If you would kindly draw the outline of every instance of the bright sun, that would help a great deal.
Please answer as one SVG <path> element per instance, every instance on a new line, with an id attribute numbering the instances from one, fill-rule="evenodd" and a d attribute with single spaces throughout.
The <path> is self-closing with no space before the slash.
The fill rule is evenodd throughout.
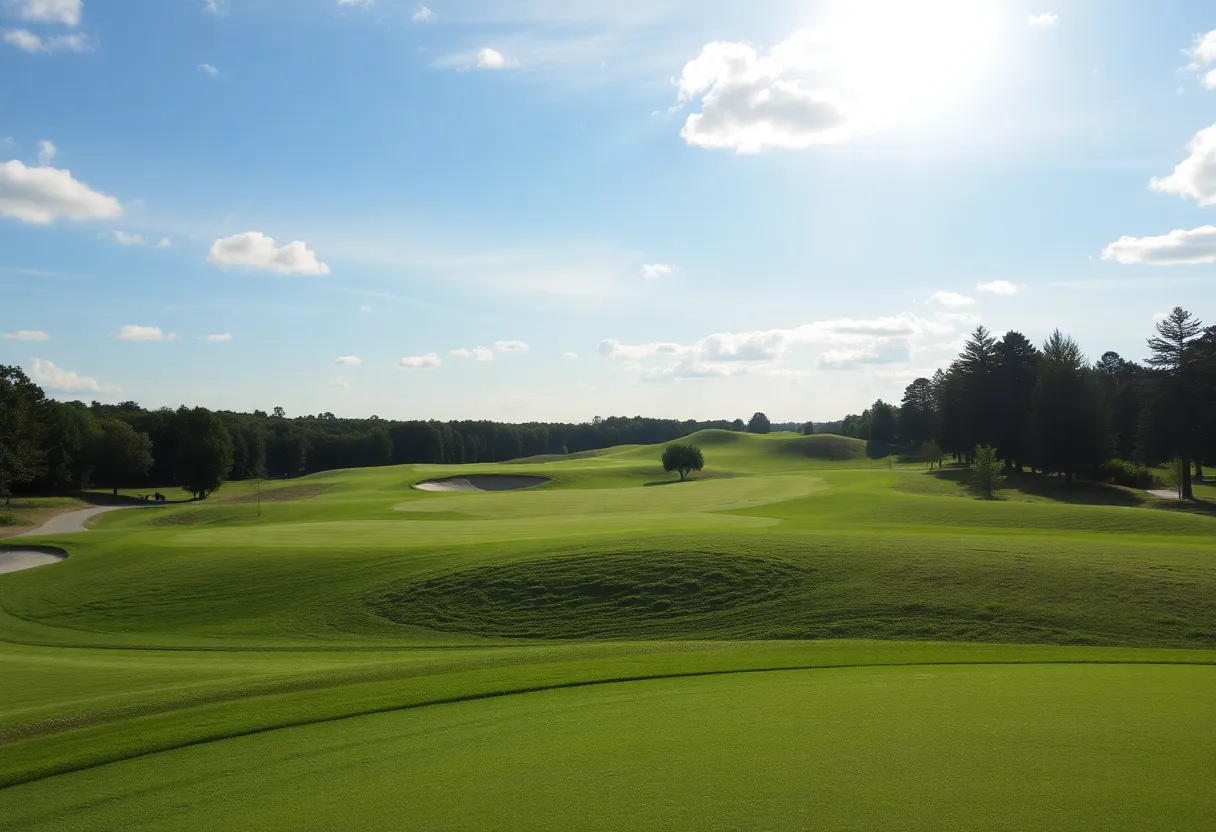
<path id="1" fill-rule="evenodd" d="M 937 116 L 986 79 L 998 48 L 1004 10 L 997 0 L 848 0 L 835 4 L 824 26 L 833 33 L 837 46 L 830 72 L 858 121 L 875 127 Z"/>

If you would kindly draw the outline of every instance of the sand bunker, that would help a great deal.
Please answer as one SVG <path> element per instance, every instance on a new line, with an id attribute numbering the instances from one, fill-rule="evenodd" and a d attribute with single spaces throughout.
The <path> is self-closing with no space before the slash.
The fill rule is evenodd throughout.
<path id="1" fill-rule="evenodd" d="M 412 486 L 418 490 L 433 492 L 474 492 L 518 490 L 538 486 L 549 482 L 547 478 L 538 476 L 516 475 L 467 475 L 460 477 L 451 477 L 421 481 Z"/>
<path id="2" fill-rule="evenodd" d="M 66 552 L 57 548 L 32 546 L 23 548 L 11 547 L 0 547 L 0 574 L 18 571 L 58 562 L 64 560 L 67 556 Z"/>

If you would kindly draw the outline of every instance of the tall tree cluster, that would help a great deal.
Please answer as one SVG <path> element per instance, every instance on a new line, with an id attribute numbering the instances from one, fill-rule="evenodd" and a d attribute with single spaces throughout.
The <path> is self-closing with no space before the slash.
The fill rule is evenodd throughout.
<path id="1" fill-rule="evenodd" d="M 1191 496 L 1191 478 L 1203 476 L 1203 465 L 1216 460 L 1216 327 L 1205 327 L 1188 312 L 1178 307 L 1156 325 L 1156 334 L 1147 340 L 1146 359 L 1141 364 L 1108 351 L 1092 364 L 1072 339 L 1057 330 L 1038 348 L 1022 334 L 1011 330 L 998 339 L 982 327 L 976 329 L 955 361 L 929 378 L 916 378 L 905 390 L 898 409 L 880 400 L 860 414 L 848 415 L 839 426 L 842 434 L 918 448 L 930 446 L 971 465 L 977 448 L 991 448 L 1007 471 L 1032 468 L 1062 475 L 1069 481 L 1113 458 L 1149 464 L 1181 458 L 1181 494 Z M 892 438 L 890 413 L 895 415 Z"/>

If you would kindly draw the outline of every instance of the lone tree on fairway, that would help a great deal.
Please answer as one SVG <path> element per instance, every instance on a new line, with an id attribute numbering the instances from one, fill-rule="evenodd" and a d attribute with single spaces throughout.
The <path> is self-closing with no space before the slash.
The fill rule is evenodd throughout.
<path id="1" fill-rule="evenodd" d="M 93 453 L 96 465 L 96 479 L 111 486 L 115 496 L 121 483 L 146 474 L 153 464 L 152 442 L 147 434 L 137 431 L 125 422 L 118 419 L 107 419 L 100 424 L 100 432 L 93 444 Z"/>
<path id="2" fill-rule="evenodd" d="M 226 479 L 233 466 L 234 446 L 226 426 L 218 415 L 202 407 L 191 409 L 182 406 L 175 415 L 178 425 L 180 439 L 178 444 L 175 471 L 178 482 L 183 489 L 198 499 L 202 499 L 219 488 Z"/>
<path id="3" fill-rule="evenodd" d="M 685 480 L 691 471 L 699 471 L 703 469 L 704 463 L 703 454 L 699 447 L 690 444 L 674 443 L 665 447 L 662 457 L 662 463 L 665 471 L 670 472 L 675 471 L 679 473 L 681 481 Z"/>
<path id="4" fill-rule="evenodd" d="M 767 434 L 771 432 L 771 423 L 767 416 L 761 412 L 757 412 L 752 417 L 747 426 L 747 431 L 754 434 Z"/>
<path id="5" fill-rule="evenodd" d="M 918 455 L 920 459 L 928 464 L 929 469 L 932 470 L 935 465 L 940 468 L 945 454 L 938 444 L 931 440 L 921 444 Z"/>
<path id="6" fill-rule="evenodd" d="M 986 499 L 993 499 L 996 487 L 1004 480 L 1003 465 L 994 448 L 990 446 L 979 446 L 974 451 L 971 486 L 978 494 Z"/>

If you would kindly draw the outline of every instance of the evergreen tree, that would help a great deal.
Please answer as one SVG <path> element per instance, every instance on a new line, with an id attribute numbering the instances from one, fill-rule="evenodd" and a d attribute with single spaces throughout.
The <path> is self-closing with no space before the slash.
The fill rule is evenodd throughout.
<path id="1" fill-rule="evenodd" d="M 997 422 L 998 452 L 1005 462 L 1006 469 L 1015 469 L 1021 473 L 1027 455 L 1026 440 L 1034 389 L 1036 384 L 1040 358 L 1038 350 L 1023 334 L 1009 330 L 995 346 L 996 360 L 994 397 L 997 408 L 993 415 Z"/>
<path id="2" fill-rule="evenodd" d="M 935 400 L 932 381 L 927 378 L 918 378 L 905 388 L 899 411 L 899 424 L 898 435 L 904 443 L 920 446 L 935 437 L 937 417 Z"/>
<path id="3" fill-rule="evenodd" d="M 1075 341 L 1056 330 L 1044 345 L 1039 376 L 1033 393 L 1030 426 L 1031 451 L 1036 466 L 1046 471 L 1063 473 L 1069 486 L 1077 473 L 1107 460 L 1110 450 L 1110 421 L 1104 394 L 1098 377 L 1087 365 L 1084 357 Z"/>
<path id="4" fill-rule="evenodd" d="M 987 499 L 994 499 L 995 490 L 1005 478 L 1002 472 L 1003 466 L 994 448 L 990 446 L 980 446 L 974 449 L 973 455 L 971 487 L 981 496 Z"/>
<path id="5" fill-rule="evenodd" d="M 1158 337 L 1148 339 L 1148 345 L 1153 354 L 1145 362 L 1155 371 L 1147 386 L 1163 437 L 1182 462 L 1180 493 L 1182 499 L 1193 499 L 1192 478 L 1190 465 L 1201 442 L 1200 426 L 1204 420 L 1200 409 L 1205 398 L 1202 361 L 1204 351 L 1198 342 L 1203 329 L 1202 323 L 1180 307 L 1175 307 L 1165 319 L 1157 323 Z"/>

